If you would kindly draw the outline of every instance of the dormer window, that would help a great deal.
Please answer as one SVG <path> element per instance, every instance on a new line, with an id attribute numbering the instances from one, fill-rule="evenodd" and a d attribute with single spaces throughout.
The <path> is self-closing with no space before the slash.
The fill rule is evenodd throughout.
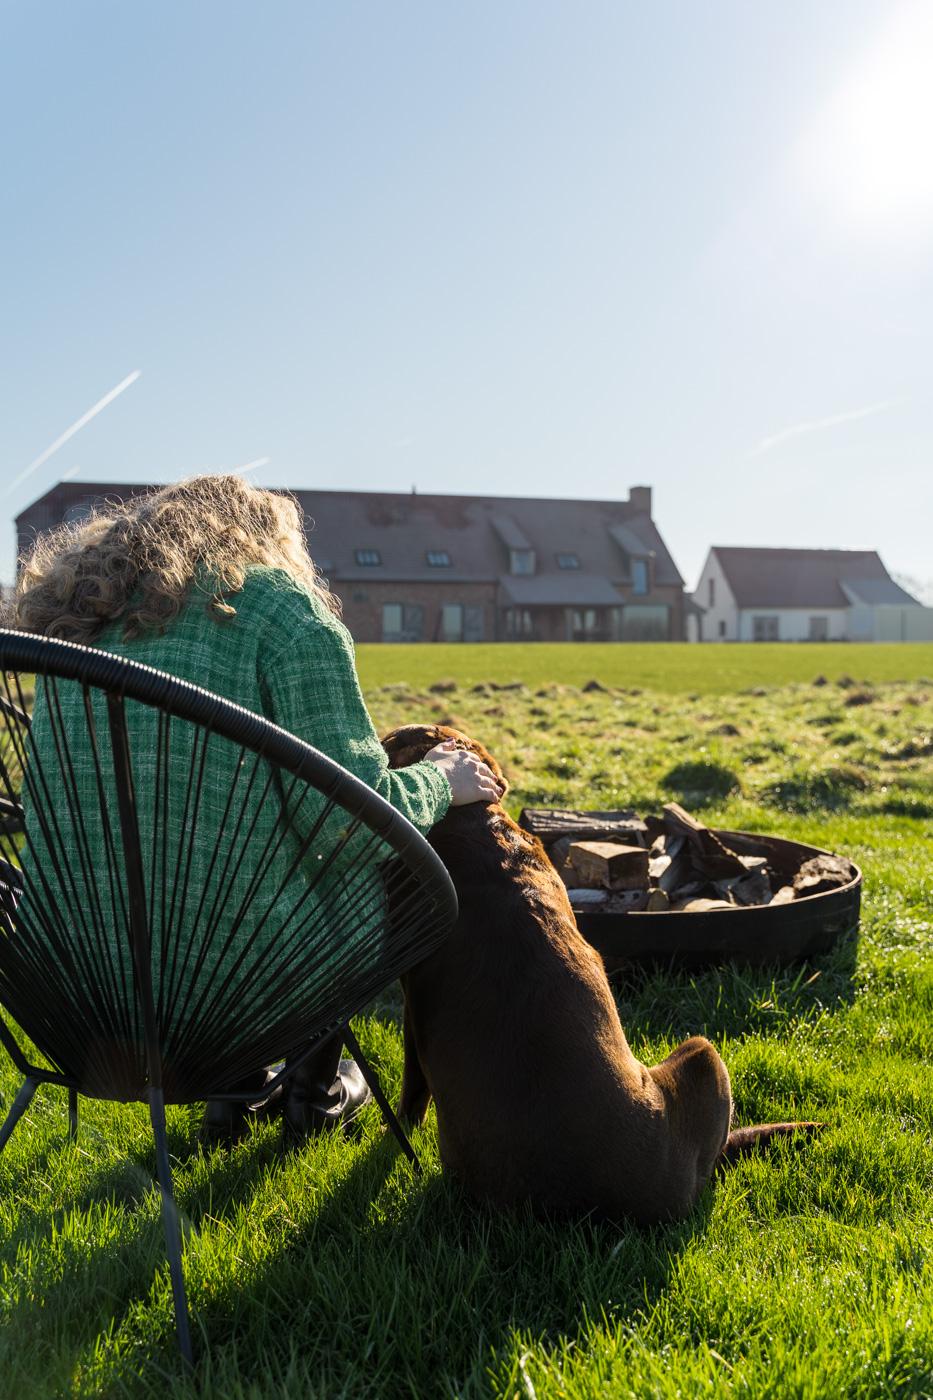
<path id="1" fill-rule="evenodd" d="M 556 553 L 556 561 L 559 569 L 580 569 L 580 560 L 577 553 Z"/>
<path id="2" fill-rule="evenodd" d="M 355 552 L 355 560 L 357 565 L 362 567 L 381 566 L 382 560 L 380 551 L 373 549 L 357 549 Z"/>
<path id="3" fill-rule="evenodd" d="M 426 553 L 426 559 L 428 566 L 435 568 L 450 568 L 452 562 L 449 552 L 445 550 L 428 550 Z"/>
<path id="4" fill-rule="evenodd" d="M 535 573 L 535 551 L 531 549 L 513 548 L 510 551 L 510 574 L 515 575 L 529 575 Z"/>
<path id="5" fill-rule="evenodd" d="M 632 591 L 634 595 L 646 595 L 649 591 L 648 561 L 643 558 L 634 558 L 632 562 L 631 570 L 632 582 Z"/>

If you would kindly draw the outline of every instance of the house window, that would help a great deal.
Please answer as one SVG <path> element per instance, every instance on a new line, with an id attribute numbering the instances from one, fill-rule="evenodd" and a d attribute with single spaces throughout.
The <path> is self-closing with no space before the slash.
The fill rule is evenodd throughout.
<path id="1" fill-rule="evenodd" d="M 510 638 L 531 638 L 534 633 L 533 617 L 529 608 L 508 608 L 505 613 L 506 635 Z"/>
<path id="2" fill-rule="evenodd" d="M 644 595 L 648 593 L 648 564 L 646 559 L 633 559 L 632 564 L 632 590 L 634 595 Z"/>
<path id="3" fill-rule="evenodd" d="M 357 549 L 355 552 L 355 560 L 357 565 L 365 567 L 374 566 L 378 566 L 382 565 L 381 552 L 375 549 Z"/>
<path id="4" fill-rule="evenodd" d="M 718 634 L 721 639 L 726 638 L 727 626 L 726 621 L 723 619 L 719 621 L 718 628 Z"/>
<path id="5" fill-rule="evenodd" d="M 480 606 L 466 606 L 464 610 L 463 637 L 464 642 L 481 642 L 484 638 L 484 608 Z"/>
<path id="6" fill-rule="evenodd" d="M 528 575 L 535 573 L 535 552 L 531 549 L 514 549 L 510 549 L 510 572 L 514 575 Z"/>
<path id="7" fill-rule="evenodd" d="M 671 640 L 670 610 L 667 605 L 628 604 L 623 608 L 622 641 L 650 641 Z"/>
<path id="8" fill-rule="evenodd" d="M 779 618 L 773 615 L 769 616 L 754 615 L 752 619 L 753 633 L 753 641 L 758 642 L 773 642 L 779 640 Z"/>
<path id="9" fill-rule="evenodd" d="M 575 553 L 558 553 L 555 557 L 559 569 L 580 569 L 580 564 L 579 556 Z"/>
<path id="10" fill-rule="evenodd" d="M 445 550 L 426 551 L 426 561 L 429 566 L 438 568 L 451 567 L 451 558 L 449 552 Z"/>
<path id="11" fill-rule="evenodd" d="M 811 616 L 809 619 L 809 640 L 814 641 L 824 641 L 828 639 L 829 625 L 829 620 L 827 616 L 824 615 L 820 616 Z"/>
<path id="12" fill-rule="evenodd" d="M 440 615 L 440 640 L 448 642 L 459 642 L 463 640 L 463 607 L 459 604 L 446 604 L 441 606 Z"/>
<path id="13" fill-rule="evenodd" d="M 586 608 L 584 609 L 568 609 L 566 617 L 568 634 L 568 640 L 575 641 L 593 640 L 598 635 L 600 624 L 596 608 Z"/>
<path id="14" fill-rule="evenodd" d="M 382 605 L 382 642 L 420 642 L 423 638 L 424 610 L 422 606 L 392 603 Z"/>
<path id="15" fill-rule="evenodd" d="M 708 605 L 711 607 L 715 606 L 715 577 L 710 577 L 708 581 Z"/>

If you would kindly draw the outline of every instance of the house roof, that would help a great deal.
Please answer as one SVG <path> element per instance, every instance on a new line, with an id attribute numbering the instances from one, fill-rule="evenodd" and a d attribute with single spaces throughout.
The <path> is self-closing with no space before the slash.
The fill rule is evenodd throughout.
<path id="1" fill-rule="evenodd" d="M 714 546 L 711 552 L 717 556 L 738 608 L 760 607 L 781 608 L 811 607 L 846 608 L 854 601 L 916 604 L 916 600 L 892 580 L 876 551 L 792 549 L 767 549 Z"/>
<path id="2" fill-rule="evenodd" d="M 538 574 L 546 574 L 555 567 L 557 554 L 577 553 L 583 573 L 621 580 L 627 577 L 628 563 L 609 529 L 623 523 L 640 542 L 641 552 L 655 555 L 655 580 L 658 585 L 682 586 L 683 581 L 653 521 L 643 511 L 632 515 L 629 502 L 326 491 L 299 491 L 294 494 L 314 526 L 308 530 L 310 552 L 333 561 L 332 579 L 375 578 L 375 569 L 360 569 L 354 561 L 357 548 L 379 548 L 384 563 L 378 577 L 412 580 L 438 578 L 442 571 L 426 564 L 425 551 L 448 551 L 452 568 L 442 576 L 494 579 L 508 571 L 508 548 L 534 549 Z M 561 570 L 570 588 L 574 570 Z"/>
<path id="3" fill-rule="evenodd" d="M 594 577 L 603 581 L 601 602 L 619 602 L 611 584 L 628 579 L 630 554 L 653 555 L 656 585 L 682 587 L 683 581 L 650 515 L 642 507 L 643 493 L 637 502 L 467 496 L 328 490 L 293 491 L 306 519 L 310 551 L 334 585 L 342 581 L 485 581 L 548 578 L 546 588 L 556 601 L 570 603 L 595 590 Z M 16 518 L 21 531 L 49 528 L 68 509 L 105 498 L 123 498 L 152 487 L 74 481 L 57 485 Z M 509 548 L 535 550 L 536 576 L 509 576 Z M 380 565 L 361 565 L 356 561 L 359 550 L 378 550 Z M 580 570 L 558 568 L 558 554 L 577 554 Z M 448 553 L 450 566 L 440 567 L 427 563 L 427 552 Z M 623 530 L 624 546 L 612 535 L 617 526 Z"/>
<path id="4" fill-rule="evenodd" d="M 883 579 L 841 580 L 841 588 L 852 603 L 862 603 L 874 606 L 886 604 L 902 605 L 909 604 L 920 605 L 917 600 L 893 580 L 889 577 Z"/>
<path id="5" fill-rule="evenodd" d="M 609 533 L 624 552 L 632 557 L 643 557 L 648 553 L 652 552 L 647 544 L 631 527 L 624 524 L 614 524 L 609 526 Z"/>
<path id="6" fill-rule="evenodd" d="M 603 576 L 584 573 L 575 570 L 547 574 L 503 576 L 500 582 L 505 601 L 517 605 L 619 606 L 624 600 L 622 594 Z"/>

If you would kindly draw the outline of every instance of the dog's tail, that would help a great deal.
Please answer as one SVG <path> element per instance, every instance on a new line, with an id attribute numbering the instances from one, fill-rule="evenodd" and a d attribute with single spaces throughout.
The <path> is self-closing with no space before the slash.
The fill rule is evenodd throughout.
<path id="1" fill-rule="evenodd" d="M 808 1121 L 761 1124 L 736 1129 L 730 1132 L 719 1159 L 720 1168 L 731 1165 L 741 1157 L 768 1147 L 778 1138 L 791 1138 L 801 1134 L 808 1139 L 823 1129 L 825 1125 L 821 1122 Z"/>

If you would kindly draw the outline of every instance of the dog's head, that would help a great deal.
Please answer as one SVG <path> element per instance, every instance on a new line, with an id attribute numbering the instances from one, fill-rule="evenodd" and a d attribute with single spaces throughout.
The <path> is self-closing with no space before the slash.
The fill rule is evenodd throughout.
<path id="1" fill-rule="evenodd" d="M 391 769 L 405 767 L 423 759 L 428 752 L 438 744 L 451 740 L 460 748 L 473 752 L 489 767 L 503 788 L 503 797 L 509 787 L 497 761 L 481 744 L 454 728 L 443 725 L 424 725 L 412 724 L 398 727 L 382 737 L 382 744 L 388 756 Z"/>

